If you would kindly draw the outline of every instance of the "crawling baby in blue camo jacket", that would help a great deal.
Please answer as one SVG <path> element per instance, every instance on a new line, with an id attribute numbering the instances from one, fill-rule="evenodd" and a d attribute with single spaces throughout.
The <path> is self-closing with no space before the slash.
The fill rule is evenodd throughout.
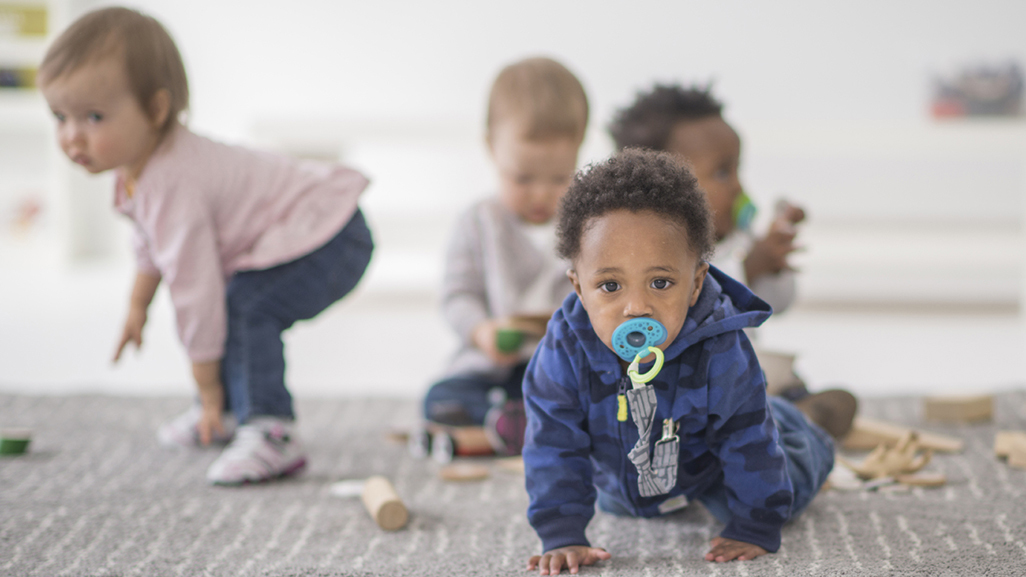
<path id="1" fill-rule="evenodd" d="M 714 245 L 710 210 L 694 176 L 679 161 L 665 153 L 628 149 L 578 174 L 562 202 L 558 226 L 560 256 L 573 263 L 569 275 L 575 288 L 552 318 L 545 336 L 529 364 L 523 385 L 528 424 L 523 452 L 529 501 L 528 518 L 542 541 L 543 554 L 530 557 L 528 567 L 548 576 L 610 558 L 608 551 L 590 544 L 584 533 L 596 505 L 609 514 L 654 518 L 699 501 L 725 526 L 704 558 L 708 561 L 748 560 L 779 549 L 783 524 L 798 515 L 817 493 L 833 466 L 832 438 L 785 399 L 766 396 L 764 377 L 743 328 L 761 325 L 771 314 L 771 308 L 738 282 L 707 264 Z M 628 375 L 628 363 L 614 352 L 612 338 L 618 326 L 633 319 L 654 319 L 665 328 L 665 339 L 658 346 L 664 361 L 654 378 L 639 389 Z M 635 389 L 648 394 L 651 426 L 634 422 L 639 409 Z M 648 354 L 639 369 L 651 371 L 656 355 Z M 664 464 L 658 476 L 649 469 L 655 460 Z M 648 435 L 640 442 L 639 428 Z"/>

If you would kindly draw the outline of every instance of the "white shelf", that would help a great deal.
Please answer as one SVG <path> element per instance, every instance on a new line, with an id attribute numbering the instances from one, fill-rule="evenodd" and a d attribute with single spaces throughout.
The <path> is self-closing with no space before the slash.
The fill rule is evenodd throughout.
<path id="1" fill-rule="evenodd" d="M 69 219 L 67 165 L 61 161 L 63 156 L 54 139 L 54 126 L 48 106 L 38 90 L 29 88 L 1 88 L 0 93 L 0 265 L 9 270 L 31 269 L 50 270 L 65 266 L 71 247 L 70 232 L 73 228 Z M 47 37 L 0 36 L 0 66 L 35 68 L 41 62 L 53 34 Z M 26 201 L 38 203 L 42 210 L 27 227 L 18 222 L 20 209 Z M 57 25 L 55 11 L 60 9 L 59 2 L 30 1 L 22 3 L 46 4 L 50 10 L 49 26 L 52 33 Z"/>
<path id="2" fill-rule="evenodd" d="M 0 93 L 0 135 L 7 137 L 13 134 L 37 134 L 43 130 L 49 137 L 53 132 L 54 128 L 51 113 L 45 100 L 37 90 L 31 89 L 19 89 L 1 88 Z"/>

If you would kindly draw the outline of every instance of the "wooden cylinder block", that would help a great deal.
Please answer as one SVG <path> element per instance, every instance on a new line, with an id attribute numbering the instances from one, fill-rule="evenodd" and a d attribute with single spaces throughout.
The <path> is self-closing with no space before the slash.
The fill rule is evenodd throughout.
<path id="1" fill-rule="evenodd" d="M 371 516 L 382 529 L 390 531 L 397 530 L 405 526 L 408 520 L 408 512 L 389 480 L 382 476 L 374 476 L 366 479 L 361 497 L 365 507 Z"/>
<path id="2" fill-rule="evenodd" d="M 969 423 L 992 420 L 993 414 L 993 397 L 989 395 L 965 395 L 961 396 L 950 395 L 946 396 L 929 396 L 924 398 L 924 415 L 927 420 L 940 422 L 955 423 Z"/>

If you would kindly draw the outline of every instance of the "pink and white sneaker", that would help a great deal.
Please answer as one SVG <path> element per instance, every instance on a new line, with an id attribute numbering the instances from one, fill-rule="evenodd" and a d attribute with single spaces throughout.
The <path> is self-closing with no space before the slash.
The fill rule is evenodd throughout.
<path id="1" fill-rule="evenodd" d="M 157 432 L 158 442 L 165 447 L 178 448 L 182 447 L 189 448 L 202 447 L 197 426 L 202 414 L 202 410 L 200 404 L 194 404 L 189 409 L 172 420 L 160 426 Z M 238 423 L 232 413 L 226 412 L 222 416 L 223 435 L 215 433 L 212 439 L 212 444 L 224 445 L 231 441 Z"/>
<path id="2" fill-rule="evenodd" d="M 265 416 L 251 419 L 246 423 L 239 426 L 232 441 L 224 450 L 219 458 L 211 464 L 207 472 L 207 478 L 210 483 L 220 485 L 236 485 L 261 482 L 296 473 L 305 467 L 307 460 L 305 450 L 293 430 L 293 423 L 283 419 Z"/>

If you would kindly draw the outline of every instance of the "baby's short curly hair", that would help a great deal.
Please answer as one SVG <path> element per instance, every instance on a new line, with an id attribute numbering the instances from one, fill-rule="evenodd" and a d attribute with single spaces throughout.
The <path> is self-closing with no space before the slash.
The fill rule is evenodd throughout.
<path id="1" fill-rule="evenodd" d="M 557 249 L 561 257 L 572 262 L 579 256 L 582 236 L 592 220 L 615 210 L 627 210 L 634 212 L 651 211 L 677 225 L 685 232 L 690 250 L 702 261 L 708 261 L 714 248 L 712 215 L 704 193 L 688 167 L 671 154 L 641 149 L 626 149 L 601 162 L 578 172 L 561 202 L 557 229 L 558 241 Z"/>
<path id="2" fill-rule="evenodd" d="M 694 120 L 712 116 L 721 116 L 723 105 L 711 95 L 711 86 L 692 86 L 685 88 L 679 85 L 657 85 L 649 93 L 639 93 L 632 105 L 617 112 L 608 129 L 615 142 L 617 149 L 632 147 L 640 147 L 655 150 L 666 150 L 671 131 L 676 123 L 682 120 Z"/>

